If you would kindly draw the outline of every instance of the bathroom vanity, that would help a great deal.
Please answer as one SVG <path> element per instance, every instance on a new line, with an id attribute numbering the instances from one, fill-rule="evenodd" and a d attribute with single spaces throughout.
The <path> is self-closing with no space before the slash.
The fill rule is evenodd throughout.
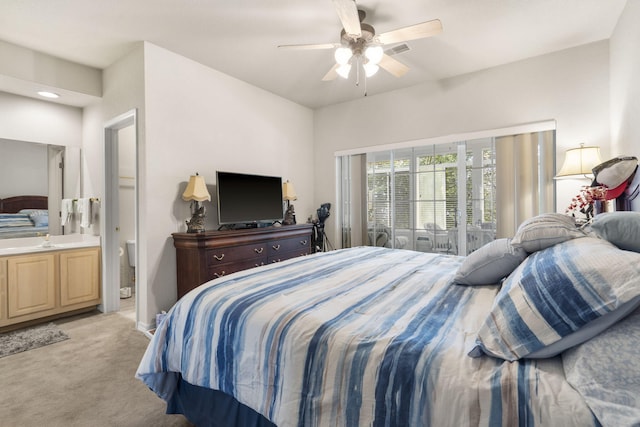
<path id="1" fill-rule="evenodd" d="M 18 328 L 27 322 L 33 323 L 80 312 L 93 310 L 101 302 L 100 293 L 100 253 L 99 238 L 95 237 L 53 236 L 49 243 L 41 239 L 34 239 L 30 246 L 28 239 L 19 239 L 20 242 L 10 246 L 10 242 L 4 240 L 0 246 L 0 331 Z"/>

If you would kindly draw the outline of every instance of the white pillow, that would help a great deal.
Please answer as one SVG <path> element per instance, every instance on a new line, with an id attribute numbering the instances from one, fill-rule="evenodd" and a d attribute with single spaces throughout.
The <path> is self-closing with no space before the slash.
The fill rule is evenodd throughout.
<path id="1" fill-rule="evenodd" d="M 567 215 L 556 213 L 545 213 L 526 220 L 519 227 L 511 243 L 515 247 L 521 247 L 529 253 L 539 251 L 565 241 L 572 239 L 586 236 L 586 234 L 576 226 L 575 219 Z"/>
<path id="2" fill-rule="evenodd" d="M 637 356 L 640 345 L 640 309 L 606 331 L 586 342 L 563 353 L 562 360 L 567 381 L 574 389 L 578 390 L 602 425 L 617 426 L 637 426 L 640 422 L 640 360 Z"/>
<path id="3" fill-rule="evenodd" d="M 505 238 L 492 241 L 468 255 L 458 269 L 454 279 L 455 283 L 467 285 L 481 285 L 498 284 L 502 279 L 510 274 L 527 256 L 526 250 L 511 245 L 511 239 Z"/>

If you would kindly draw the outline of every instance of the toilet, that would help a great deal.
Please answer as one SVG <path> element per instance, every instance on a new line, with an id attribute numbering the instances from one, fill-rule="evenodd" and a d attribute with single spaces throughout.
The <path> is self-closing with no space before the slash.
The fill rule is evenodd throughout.
<path id="1" fill-rule="evenodd" d="M 129 266 L 134 269 L 133 276 L 133 280 L 135 284 L 135 240 L 127 240 L 126 243 L 128 259 Z M 120 298 L 128 298 L 132 296 L 132 288 L 128 286 L 120 287 Z"/>
<path id="2" fill-rule="evenodd" d="M 129 265 L 134 268 L 135 268 L 135 240 L 127 240 L 126 242 L 128 257 Z"/>

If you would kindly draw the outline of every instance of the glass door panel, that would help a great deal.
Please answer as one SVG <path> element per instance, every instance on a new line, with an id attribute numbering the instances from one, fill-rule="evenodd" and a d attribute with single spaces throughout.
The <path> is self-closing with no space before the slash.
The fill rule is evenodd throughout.
<path id="1" fill-rule="evenodd" d="M 416 250 L 425 252 L 452 253 L 453 243 L 452 245 L 450 230 L 456 226 L 458 183 L 457 174 L 458 164 L 457 144 L 443 144 L 424 147 L 415 150 L 416 171 L 415 175 L 416 189 L 415 193 L 416 199 L 414 209 L 416 216 Z"/>

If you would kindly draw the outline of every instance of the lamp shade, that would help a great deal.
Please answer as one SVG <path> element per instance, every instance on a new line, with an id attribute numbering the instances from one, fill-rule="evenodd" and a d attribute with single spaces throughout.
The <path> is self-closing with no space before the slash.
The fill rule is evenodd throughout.
<path id="1" fill-rule="evenodd" d="M 283 183 L 283 199 L 288 201 L 297 200 L 297 196 L 294 188 L 292 183 L 291 182 L 287 180 L 287 181 Z"/>
<path id="2" fill-rule="evenodd" d="M 593 146 L 586 147 L 583 143 L 579 148 L 570 149 L 566 151 L 564 163 L 555 178 L 592 178 L 593 176 L 592 169 L 602 162 L 599 151 L 599 147 Z"/>
<path id="3" fill-rule="evenodd" d="M 204 178 L 196 173 L 196 175 L 192 175 L 182 196 L 183 200 L 188 201 L 196 201 L 201 202 L 206 200 L 210 202 L 211 197 L 208 191 L 205 183 Z"/>
<path id="4" fill-rule="evenodd" d="M 336 73 L 341 77 L 345 79 L 349 78 L 349 74 L 351 69 L 351 65 L 349 64 L 343 64 L 345 65 L 341 65 L 336 69 Z"/>
<path id="5" fill-rule="evenodd" d="M 365 69 L 365 74 L 367 77 L 371 77 L 376 74 L 379 69 L 379 66 L 373 63 L 370 62 L 363 65 L 364 71 Z"/>
<path id="6" fill-rule="evenodd" d="M 351 58 L 353 54 L 350 48 L 344 47 L 340 47 L 335 50 L 334 56 L 336 61 L 339 65 L 344 65 L 348 63 L 348 62 Z"/>
<path id="7" fill-rule="evenodd" d="M 366 48 L 365 53 L 366 58 L 368 59 L 370 63 L 375 64 L 379 64 L 382 59 L 384 52 L 382 46 L 370 46 Z"/>

